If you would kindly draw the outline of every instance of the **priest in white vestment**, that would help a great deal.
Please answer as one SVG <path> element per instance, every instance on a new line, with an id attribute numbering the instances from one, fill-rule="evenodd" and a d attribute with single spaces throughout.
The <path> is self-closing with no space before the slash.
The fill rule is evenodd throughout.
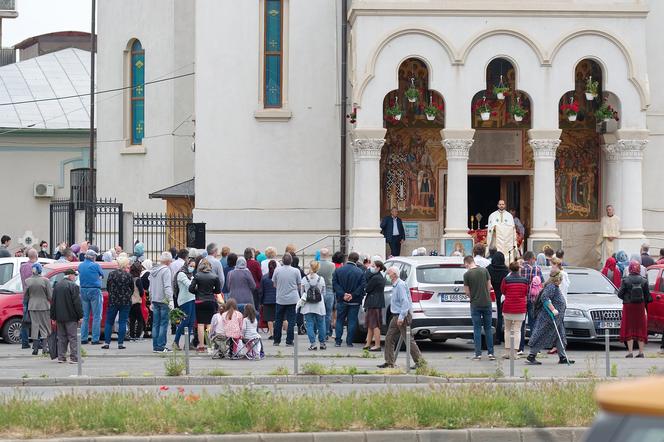
<path id="1" fill-rule="evenodd" d="M 619 216 L 615 215 L 613 206 L 609 205 L 606 208 L 606 216 L 602 217 L 601 221 L 600 232 L 596 245 L 596 250 L 601 261 L 600 265 L 604 265 L 607 259 L 613 255 L 615 251 L 615 241 L 620 235 L 620 221 Z"/>
<path id="2" fill-rule="evenodd" d="M 512 215 L 506 209 L 505 201 L 501 200 L 498 203 L 498 210 L 492 213 L 489 217 L 488 223 L 487 240 L 488 248 L 494 247 L 499 251 L 503 253 L 508 263 L 518 259 L 517 239 L 515 223 Z"/>

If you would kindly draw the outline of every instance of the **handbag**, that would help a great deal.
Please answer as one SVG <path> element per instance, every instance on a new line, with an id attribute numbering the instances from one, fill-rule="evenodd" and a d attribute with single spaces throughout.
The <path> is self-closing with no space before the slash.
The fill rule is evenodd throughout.
<path id="1" fill-rule="evenodd" d="M 52 332 L 48 335 L 47 339 L 47 343 L 49 354 L 52 361 L 58 357 L 57 342 L 57 336 L 56 332 Z"/>

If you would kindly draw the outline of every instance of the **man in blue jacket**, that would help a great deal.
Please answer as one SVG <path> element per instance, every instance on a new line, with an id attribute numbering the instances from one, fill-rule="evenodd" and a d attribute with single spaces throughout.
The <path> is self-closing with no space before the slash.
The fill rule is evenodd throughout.
<path id="1" fill-rule="evenodd" d="M 398 208 L 391 208 L 391 216 L 386 216 L 380 223 L 381 232 L 385 238 L 387 243 L 390 247 L 390 252 L 392 256 L 400 256 L 401 246 L 405 240 L 405 232 L 401 218 L 398 217 Z"/>
<path id="2" fill-rule="evenodd" d="M 366 282 L 364 275 L 365 273 L 358 264 L 359 256 L 357 252 L 351 252 L 348 256 L 348 261 L 341 267 L 336 270 L 333 275 L 333 288 L 337 302 L 337 313 L 335 337 L 335 346 L 340 347 L 342 343 L 343 329 L 346 318 L 348 321 L 348 325 L 346 341 L 348 347 L 353 347 L 353 338 L 358 322 L 358 315 L 364 294 L 364 290 Z"/>
<path id="3" fill-rule="evenodd" d="M 101 289 L 101 282 L 103 278 L 103 273 L 100 265 L 96 261 L 97 254 L 94 250 L 90 249 L 84 254 L 85 261 L 80 264 L 78 269 L 80 285 L 81 287 L 80 292 L 83 310 L 83 320 L 81 326 L 81 344 L 88 344 L 88 325 L 92 313 L 92 344 L 95 345 L 99 344 L 101 318 L 102 320 L 103 299 Z"/>

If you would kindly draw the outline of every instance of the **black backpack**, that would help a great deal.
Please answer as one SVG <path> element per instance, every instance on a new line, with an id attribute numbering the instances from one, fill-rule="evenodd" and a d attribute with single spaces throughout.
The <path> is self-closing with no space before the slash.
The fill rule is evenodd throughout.
<path id="1" fill-rule="evenodd" d="M 306 297 L 306 303 L 317 303 L 322 301 L 322 295 L 318 286 L 318 283 L 320 279 L 320 276 L 318 276 L 318 280 L 316 281 L 316 285 L 311 284 L 311 282 L 308 276 L 304 276 L 310 286 L 307 290 Z"/>
<path id="2" fill-rule="evenodd" d="M 643 290 L 641 284 L 631 284 L 631 288 L 628 295 L 628 302 L 637 304 L 638 303 L 643 303 L 644 301 L 644 295 Z"/>

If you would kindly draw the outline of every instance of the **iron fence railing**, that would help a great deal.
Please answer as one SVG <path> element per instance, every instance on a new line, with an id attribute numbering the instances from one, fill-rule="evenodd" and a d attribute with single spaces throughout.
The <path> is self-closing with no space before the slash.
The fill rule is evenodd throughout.
<path id="1" fill-rule="evenodd" d="M 187 247 L 187 225 L 192 222 L 192 217 L 184 215 L 176 215 L 161 213 L 140 213 L 133 216 L 133 235 L 134 241 L 139 241 L 143 243 L 145 247 L 145 256 L 155 261 L 158 259 L 161 252 L 174 248 L 179 249 Z"/>

